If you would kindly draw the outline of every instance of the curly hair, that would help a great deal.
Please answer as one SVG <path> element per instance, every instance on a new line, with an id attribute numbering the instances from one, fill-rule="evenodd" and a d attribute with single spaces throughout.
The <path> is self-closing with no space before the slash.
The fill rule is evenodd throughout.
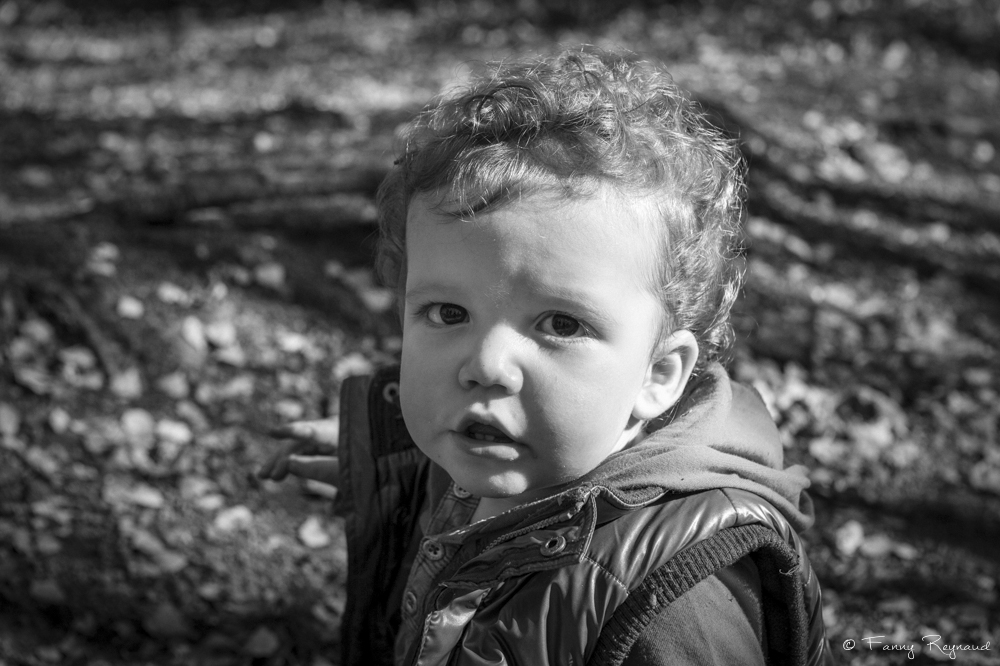
<path id="1" fill-rule="evenodd" d="M 420 114 L 404 131 L 404 151 L 380 187 L 377 198 L 380 232 L 376 269 L 384 283 L 401 295 L 406 279 L 406 221 L 409 204 L 417 193 L 441 193 L 465 215 L 504 205 L 518 195 L 547 190 L 570 196 L 589 196 L 604 186 L 631 195 L 655 197 L 660 212 L 658 253 L 659 269 L 653 291 L 660 298 L 665 314 L 664 333 L 687 328 L 694 334 L 700 349 L 696 372 L 713 360 L 727 360 L 734 336 L 729 313 L 744 280 L 740 252 L 744 167 L 737 146 L 710 123 L 701 109 L 680 91 L 667 72 L 630 54 L 607 52 L 587 47 L 535 61 L 498 63 L 464 89 L 441 98 Z"/>

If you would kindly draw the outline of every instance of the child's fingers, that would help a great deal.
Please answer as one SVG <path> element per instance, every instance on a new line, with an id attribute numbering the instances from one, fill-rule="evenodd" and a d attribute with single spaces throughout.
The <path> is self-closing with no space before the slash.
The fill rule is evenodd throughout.
<path id="1" fill-rule="evenodd" d="M 257 473 L 258 478 L 279 481 L 284 479 L 288 473 L 288 460 L 290 452 L 283 448 L 282 450 L 276 453 L 263 463 Z"/>
<path id="2" fill-rule="evenodd" d="M 314 445 L 308 442 L 293 441 L 283 443 L 278 450 L 271 455 L 261 466 L 257 473 L 258 478 L 279 481 L 284 479 L 289 472 L 288 467 L 288 460 L 290 456 L 301 453 L 313 453 Z"/>
<path id="3" fill-rule="evenodd" d="M 287 472 L 299 477 L 321 482 L 334 486 L 338 486 L 339 476 L 339 459 L 331 456 L 312 456 L 292 455 L 287 458 Z"/>
<path id="4" fill-rule="evenodd" d="M 321 447 L 332 448 L 336 447 L 339 436 L 339 420 L 336 416 L 331 418 L 306 421 L 297 421 L 280 426 L 271 430 L 271 435 L 277 438 L 288 438 L 298 440 L 302 442 L 310 442 Z"/>

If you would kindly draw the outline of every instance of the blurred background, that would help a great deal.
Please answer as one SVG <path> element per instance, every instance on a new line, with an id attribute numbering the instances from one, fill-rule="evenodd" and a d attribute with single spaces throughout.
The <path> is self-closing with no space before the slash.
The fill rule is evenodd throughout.
<path id="1" fill-rule="evenodd" d="M 1000 447 L 997 440 L 1000 399 L 1000 0 L 697 0 L 291 1 L 0 0 L 0 664 L 337 664 L 345 562 L 343 533 L 326 488 L 296 481 L 260 483 L 252 473 L 276 446 L 267 429 L 290 420 L 335 415 L 342 378 L 393 360 L 400 343 L 388 293 L 372 278 L 373 192 L 394 158 L 394 131 L 433 96 L 489 61 L 582 44 L 628 48 L 666 63 L 672 73 L 741 144 L 750 166 L 747 222 L 749 283 L 736 315 L 740 343 L 732 374 L 760 390 L 780 426 L 789 462 L 810 466 L 818 523 L 805 537 L 826 592 L 824 614 L 835 653 L 849 664 L 934 663 L 941 654 L 885 654 L 864 649 L 864 635 L 903 645 L 937 633 L 949 644 L 992 645 L 992 652 L 958 652 L 959 663 L 1000 664 Z"/>

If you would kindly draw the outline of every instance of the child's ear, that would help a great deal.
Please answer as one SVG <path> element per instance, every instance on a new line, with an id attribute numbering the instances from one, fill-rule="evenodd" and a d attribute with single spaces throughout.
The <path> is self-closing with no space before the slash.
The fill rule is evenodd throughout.
<path id="1" fill-rule="evenodd" d="M 674 332 L 660 343 L 652 355 L 644 384 L 637 397 L 632 414 L 637 419 L 647 421 L 655 418 L 675 404 L 682 394 L 696 363 L 699 351 L 696 339 L 689 330 L 680 330 Z"/>

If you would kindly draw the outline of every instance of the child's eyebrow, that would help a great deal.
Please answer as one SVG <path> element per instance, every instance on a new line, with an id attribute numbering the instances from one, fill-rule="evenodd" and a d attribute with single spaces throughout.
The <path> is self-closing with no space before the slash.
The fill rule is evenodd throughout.
<path id="1" fill-rule="evenodd" d="M 455 287 L 439 282 L 423 283 L 413 288 L 406 287 L 404 294 L 404 301 L 410 302 L 416 300 L 422 300 L 430 294 L 433 294 L 438 297 L 443 294 L 449 294 L 455 291 Z"/>
<path id="2" fill-rule="evenodd" d="M 570 314 L 584 318 L 590 323 L 598 325 L 606 325 L 616 322 L 615 317 L 603 308 L 597 306 L 585 291 L 579 291 L 556 285 L 547 285 L 539 291 L 546 304 Z"/>

